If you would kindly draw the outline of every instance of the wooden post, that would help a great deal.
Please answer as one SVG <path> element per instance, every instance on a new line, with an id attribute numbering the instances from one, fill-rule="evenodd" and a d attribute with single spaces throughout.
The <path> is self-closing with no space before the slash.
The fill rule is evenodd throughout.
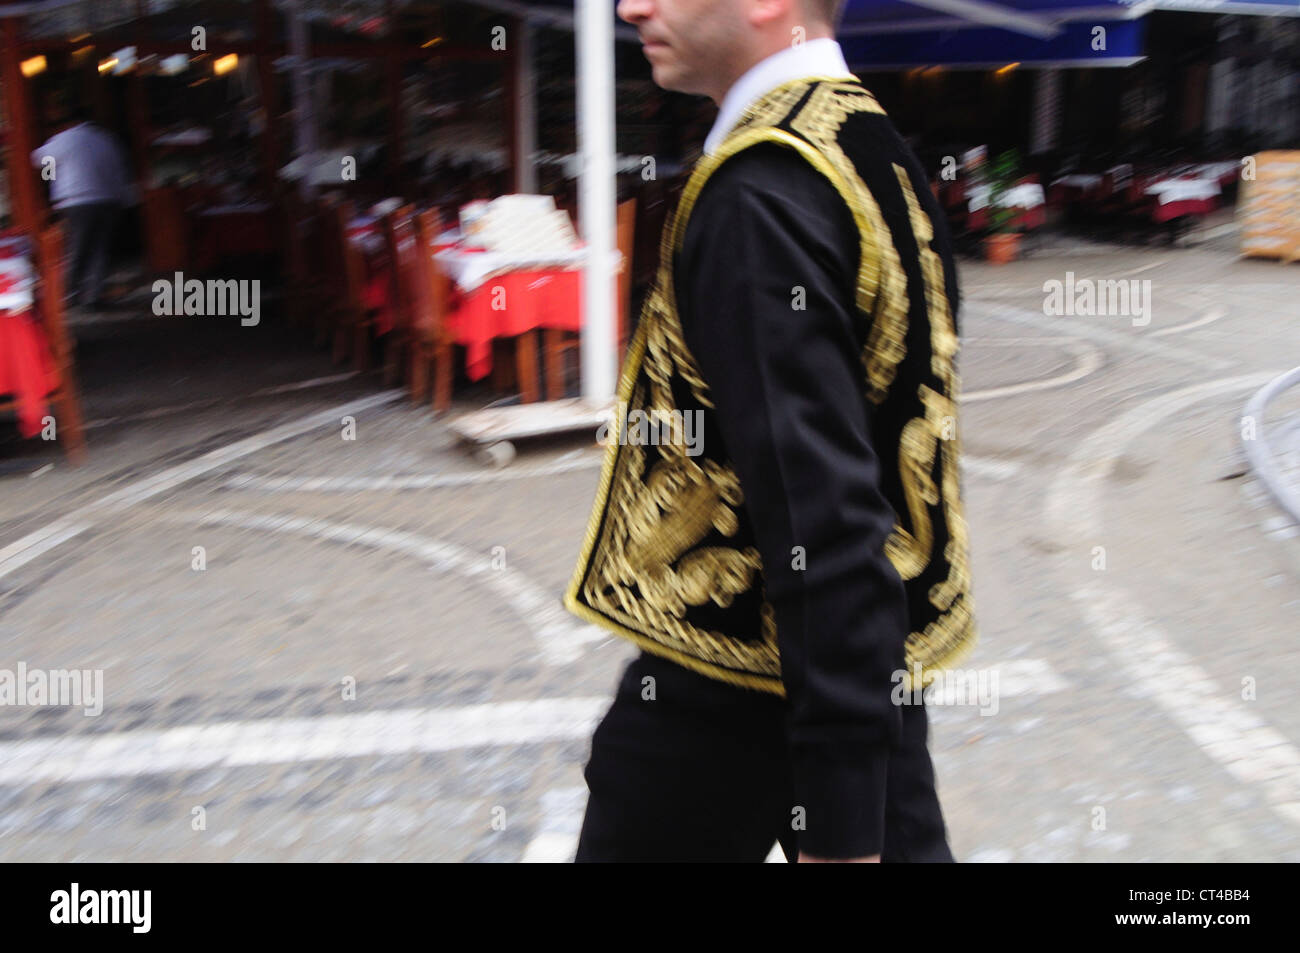
<path id="1" fill-rule="evenodd" d="M 3 84 L 4 104 L 9 136 L 7 152 L 7 168 L 14 225 L 34 239 L 43 218 L 42 204 L 38 195 L 31 155 L 36 146 L 33 140 L 32 117 L 27 86 L 21 72 L 19 42 L 20 20 L 16 17 L 6 17 L 3 21 L 3 53 L 0 57 L 0 80 Z"/>
<path id="2" fill-rule="evenodd" d="M 511 21 L 510 39 L 507 44 L 506 59 L 503 75 L 503 87 L 504 122 L 507 132 L 506 153 L 510 171 L 509 175 L 510 191 L 517 193 L 521 190 L 521 167 L 518 160 L 519 140 L 516 122 L 517 100 L 522 59 L 518 54 L 524 31 L 526 27 L 520 19 L 514 17 Z"/>
<path id="3" fill-rule="evenodd" d="M 59 378 L 59 388 L 49 397 L 54 413 L 57 437 L 62 443 L 70 463 L 80 465 L 85 460 L 85 446 L 83 422 L 77 378 L 74 346 L 67 333 L 64 319 L 63 256 L 63 244 L 61 226 L 53 221 L 32 237 L 40 278 L 40 310 L 45 333 Z"/>

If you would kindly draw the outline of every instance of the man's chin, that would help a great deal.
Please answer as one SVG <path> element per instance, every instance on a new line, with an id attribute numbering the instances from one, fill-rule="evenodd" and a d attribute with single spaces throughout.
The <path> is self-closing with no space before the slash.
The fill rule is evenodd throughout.
<path id="1" fill-rule="evenodd" d="M 689 89 L 684 88 L 686 84 L 680 72 L 661 65 L 652 65 L 652 78 L 655 84 L 663 90 L 676 92 L 689 93 Z"/>

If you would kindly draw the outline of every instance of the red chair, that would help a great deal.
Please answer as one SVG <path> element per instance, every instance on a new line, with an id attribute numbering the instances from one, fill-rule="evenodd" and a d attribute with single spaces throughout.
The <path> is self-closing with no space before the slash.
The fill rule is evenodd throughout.
<path id="1" fill-rule="evenodd" d="M 348 225 L 354 216 L 352 202 L 331 200 L 324 201 L 323 214 L 328 259 L 333 267 L 331 282 L 334 303 L 328 314 L 333 333 L 333 360 L 337 365 L 351 356 L 354 369 L 364 371 L 370 368 L 370 346 L 373 321 L 363 302 L 364 266 L 360 251 L 348 237 Z"/>
<path id="2" fill-rule="evenodd" d="M 75 371 L 74 349 L 66 329 L 64 313 L 63 256 L 63 238 L 59 224 L 51 224 L 40 230 L 35 243 L 35 266 L 39 279 L 35 297 L 35 307 L 39 320 L 39 333 L 43 340 L 38 342 L 36 359 L 40 364 L 44 362 L 40 352 L 47 350 L 52 367 L 50 376 L 56 381 L 53 390 L 39 395 L 47 400 L 53 412 L 56 438 L 62 442 L 67 459 L 76 466 L 85 460 L 85 443 L 82 413 Z M 18 410 L 18 394 L 0 399 L 0 410 Z M 44 376 L 39 367 L 36 374 Z"/>

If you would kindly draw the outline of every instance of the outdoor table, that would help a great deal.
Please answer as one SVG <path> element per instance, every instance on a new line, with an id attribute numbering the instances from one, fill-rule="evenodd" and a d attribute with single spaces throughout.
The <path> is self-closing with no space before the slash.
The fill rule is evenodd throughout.
<path id="1" fill-rule="evenodd" d="M 1084 191 L 1096 188 L 1101 184 L 1103 176 L 1098 174 L 1069 174 L 1053 181 L 1052 186 L 1062 186 L 1068 189 L 1075 189 Z"/>
<path id="2" fill-rule="evenodd" d="M 1104 177 L 1099 174 L 1074 173 L 1057 178 L 1051 183 L 1050 192 L 1051 206 L 1056 209 L 1061 209 L 1080 201 L 1088 194 L 1095 191 L 1101 186 Z"/>
<path id="3" fill-rule="evenodd" d="M 545 267 L 532 269 L 524 268 L 500 273 L 468 290 L 458 287 L 451 304 L 448 325 L 453 341 L 466 348 L 466 372 L 470 380 L 480 380 L 492 371 L 492 340 L 501 337 L 515 337 L 539 329 L 551 329 L 580 333 L 582 323 L 581 299 L 582 273 L 578 268 Z M 503 300 L 505 307 L 493 307 Z"/>
<path id="4" fill-rule="evenodd" d="M 445 322 L 454 342 L 466 349 L 466 374 L 474 382 L 489 375 L 493 367 L 492 343 L 495 338 L 512 338 L 541 328 L 579 333 L 582 327 L 582 269 L 587 257 L 586 247 L 540 252 L 497 252 L 465 244 L 458 229 L 441 232 L 430 250 L 438 266 L 452 279 L 452 293 Z M 385 334 L 394 327 L 390 267 L 378 217 L 360 214 L 349 222 L 348 239 L 362 253 L 366 267 L 361 303 L 376 314 L 376 333 Z"/>
<path id="5" fill-rule="evenodd" d="M 36 318 L 32 290 L 35 276 L 29 260 L 17 253 L 20 247 L 7 240 L 0 240 L 0 394 L 10 395 L 15 399 L 19 431 L 23 437 L 34 437 L 41 431 L 41 419 L 47 412 L 46 397 L 59 387 L 59 376 L 50 353 L 44 330 Z"/>
<path id="6" fill-rule="evenodd" d="M 1158 223 L 1189 215 L 1202 215 L 1210 213 L 1217 207 L 1220 194 L 1218 182 L 1211 178 L 1161 178 L 1146 183 L 1142 193 L 1154 197 L 1154 205 L 1151 210 L 1152 220 Z"/>
<path id="7" fill-rule="evenodd" d="M 1242 166 L 1240 161 L 1229 160 L 1218 162 L 1202 163 L 1192 167 L 1196 177 L 1216 180 L 1221 189 L 1228 185 L 1241 174 Z"/>
<path id="8" fill-rule="evenodd" d="M 1028 182 L 1019 184 L 1004 191 L 997 202 L 1000 207 L 1015 209 L 1011 222 L 1012 227 L 1029 229 L 1041 227 L 1045 222 L 1045 192 L 1039 183 Z M 967 203 L 969 217 L 968 224 L 970 228 L 978 230 L 988 226 L 988 210 L 992 188 L 987 183 L 970 187 Z"/>

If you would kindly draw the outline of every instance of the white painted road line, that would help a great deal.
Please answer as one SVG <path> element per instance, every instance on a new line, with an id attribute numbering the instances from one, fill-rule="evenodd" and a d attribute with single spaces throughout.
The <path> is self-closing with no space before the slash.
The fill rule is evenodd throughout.
<path id="1" fill-rule="evenodd" d="M 1009 660 L 959 668 L 955 671 L 996 674 L 998 698 L 1020 697 L 1055 693 L 1069 688 L 1069 683 L 1053 669 L 1046 659 L 1009 659 Z M 941 693 L 935 685 L 933 700 L 933 705 L 945 705 L 969 696 L 968 687 L 954 680 L 947 683 Z"/>
<path id="2" fill-rule="evenodd" d="M 94 419 L 83 424 L 83 429 L 90 430 L 113 424 L 156 419 L 198 409 L 208 409 L 234 403 L 231 398 L 213 398 L 157 408 L 133 414 Z M 344 381 L 360 375 L 356 370 L 263 388 L 245 394 L 243 399 L 277 395 L 310 389 Z"/>
<path id="3" fill-rule="evenodd" d="M 607 698 L 572 698 L 494 703 L 459 708 L 394 710 L 312 718 L 252 720 L 95 735 L 78 735 L 0 743 L 0 785 L 76 782 L 94 779 L 332 759 L 444 751 L 459 748 L 544 743 L 588 737 L 610 703 Z"/>
<path id="4" fill-rule="evenodd" d="M 90 528 L 90 523 L 76 523 L 65 520 L 59 520 L 31 533 L 14 543 L 0 549 L 0 577 L 5 576 L 64 542 L 77 536 Z"/>
<path id="5" fill-rule="evenodd" d="M 1024 325 L 1039 331 L 1047 330 L 1089 339 L 1105 344 L 1116 354 L 1148 355 L 1163 360 L 1179 362 L 1201 370 L 1230 368 L 1233 363 L 1225 359 L 1161 341 L 1151 340 L 1151 334 L 1146 328 L 1114 323 L 1128 319 L 1099 316 L 1085 316 L 1071 317 L 1045 315 L 1041 312 L 1017 307 L 981 305 L 978 310 L 983 317 Z"/>
<path id="6" fill-rule="evenodd" d="M 91 506 L 106 508 L 131 506 L 272 445 L 321 427 L 338 426 L 343 416 L 349 416 L 404 398 L 405 391 L 392 390 L 302 418 L 254 435 L 137 481 L 100 499 Z"/>
<path id="7" fill-rule="evenodd" d="M 1104 356 L 1098 348 L 1075 338 L 1055 336 L 1039 337 L 987 338 L 973 339 L 967 343 L 988 346 L 1036 346 L 1052 344 L 1070 351 L 1075 359 L 1075 366 L 1062 374 L 1053 377 L 963 393 L 959 397 L 959 404 L 963 405 L 991 399 L 1061 387 L 1091 375 L 1104 365 Z"/>
<path id="8" fill-rule="evenodd" d="M 541 816 L 538 826 L 538 832 L 526 849 L 520 862 L 527 863 L 567 863 L 574 859 L 580 834 L 588 793 L 586 785 L 579 787 L 556 789 L 544 793 L 541 800 Z"/>
<path id="9" fill-rule="evenodd" d="M 206 454 L 191 461 L 168 468 L 123 487 L 0 549 L 0 579 L 43 553 L 91 528 L 104 515 L 103 510 L 118 510 L 137 504 L 249 454 L 322 426 L 337 425 L 343 416 L 353 415 L 398 400 L 404 396 L 404 391 L 393 390 L 364 398 L 275 427 Z"/>
<path id="10" fill-rule="evenodd" d="M 1139 601 L 1130 598 L 1116 585 L 1103 585 L 1099 574 L 1088 572 L 1070 593 L 1091 629 L 1111 654 L 1124 680 L 1144 687 L 1153 701 L 1171 717 L 1204 752 L 1238 780 L 1257 786 L 1276 813 L 1300 825 L 1300 751 L 1285 737 L 1221 687 L 1144 612 Z M 1128 445 L 1142 434 L 1196 402 L 1261 387 L 1278 374 L 1250 374 L 1203 383 L 1169 392 L 1135 406 L 1079 443 L 1048 493 L 1046 510 L 1055 539 L 1089 541 L 1102 538 L 1101 499 L 1107 483 Z"/>
<path id="11" fill-rule="evenodd" d="M 298 535 L 395 552 L 422 561 L 436 571 L 454 573 L 476 580 L 515 612 L 522 622 L 530 628 L 547 663 L 555 665 L 569 664 L 579 659 L 585 646 L 612 637 L 594 625 L 583 623 L 566 611 L 557 596 L 533 582 L 519 570 L 510 567 L 508 558 L 501 568 L 494 568 L 492 553 L 473 552 L 455 544 L 414 533 L 358 524 L 342 523 L 292 515 L 263 514 L 224 510 L 165 514 L 162 519 Z"/>
<path id="12" fill-rule="evenodd" d="M 597 450 L 582 456 L 529 467 L 434 474 L 415 474 L 369 477 L 321 476 L 288 477 L 262 476 L 250 474 L 235 474 L 223 483 L 225 489 L 274 493 L 313 492 L 325 493 L 416 490 L 450 488 L 529 479 L 559 474 L 601 468 L 604 455 Z"/>
<path id="13" fill-rule="evenodd" d="M 1002 480 L 1011 479 L 1019 475 L 1022 470 L 1021 465 L 1013 461 L 1005 461 L 979 457 L 963 454 L 960 459 L 960 465 L 964 474 L 985 477 Z"/>
<path id="14" fill-rule="evenodd" d="M 520 862 L 525 863 L 569 863 L 575 858 L 579 838 L 578 834 L 543 833 L 536 836 L 529 844 Z"/>
<path id="15" fill-rule="evenodd" d="M 1220 308 L 1213 308 L 1197 319 L 1183 324 L 1161 329 L 1151 332 L 1151 336 L 1155 337 L 1179 333 L 1208 325 L 1226 316 L 1227 310 Z"/>

